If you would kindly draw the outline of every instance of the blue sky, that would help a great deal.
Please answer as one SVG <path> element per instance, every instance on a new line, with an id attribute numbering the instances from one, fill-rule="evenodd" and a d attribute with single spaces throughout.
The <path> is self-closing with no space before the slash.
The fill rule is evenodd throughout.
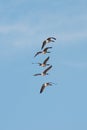
<path id="1" fill-rule="evenodd" d="M 46 0 L 42 1 L 38 0 L 37 1 L 33 0 L 32 1 L 26 0 L 1 0 L 0 3 L 0 80 L 0 130 L 54 130 L 78 130 L 87 130 L 87 1 L 85 0 L 52 0 L 54 1 Z M 43 77 L 33 77 L 32 75 L 39 72 L 42 72 L 43 68 L 38 67 L 37 65 L 33 65 L 32 62 L 42 61 L 49 55 L 40 55 L 34 58 L 35 53 L 40 50 L 43 40 L 49 36 L 53 36 L 57 38 L 55 43 L 51 43 L 48 45 L 53 47 L 51 52 L 50 57 L 49 63 L 53 65 L 53 68 L 49 72 L 49 76 Z M 49 81 L 54 82 L 57 84 L 52 87 L 46 88 L 42 94 L 38 94 L 43 83 Z"/>

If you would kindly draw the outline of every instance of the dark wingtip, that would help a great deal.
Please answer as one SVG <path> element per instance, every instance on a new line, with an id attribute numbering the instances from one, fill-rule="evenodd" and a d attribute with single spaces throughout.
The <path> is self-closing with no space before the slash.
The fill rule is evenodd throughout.
<path id="1" fill-rule="evenodd" d="M 41 48 L 41 50 L 45 47 L 42 45 Z"/>
<path id="2" fill-rule="evenodd" d="M 55 40 L 57 39 L 54 37 L 50 37 Z"/>
<path id="3" fill-rule="evenodd" d="M 34 59 L 37 55 L 35 53 Z"/>
<path id="4" fill-rule="evenodd" d="M 40 90 L 40 95 L 42 93 Z"/>
<path id="5" fill-rule="evenodd" d="M 51 64 L 50 67 L 53 67 Z"/>
<path id="6" fill-rule="evenodd" d="M 44 91 L 40 90 L 40 94 Z"/>

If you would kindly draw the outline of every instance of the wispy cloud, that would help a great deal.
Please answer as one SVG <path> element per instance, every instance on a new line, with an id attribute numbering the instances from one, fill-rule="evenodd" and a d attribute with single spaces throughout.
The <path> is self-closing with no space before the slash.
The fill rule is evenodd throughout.
<path id="1" fill-rule="evenodd" d="M 69 61 L 65 61 L 60 64 L 62 64 L 66 66 L 74 68 L 83 69 L 87 68 L 87 62 L 83 62 L 79 61 L 81 62 Z"/>
<path id="2" fill-rule="evenodd" d="M 64 2 L 56 2 L 56 4 L 51 4 L 51 7 L 53 7 L 53 10 L 49 7 L 47 5 L 45 10 L 43 6 L 42 7 L 42 3 L 40 3 L 41 6 L 40 11 L 36 8 L 37 9 L 33 9 L 33 14 L 32 12 L 29 8 L 29 10 L 23 7 L 26 7 L 28 4 L 28 0 L 24 1 L 25 0 L 17 0 L 14 2 L 9 2 L 8 5 L 6 5 L 4 6 L 9 8 L 9 10 L 7 10 L 9 15 L 9 20 L 8 25 L 5 21 L 4 24 L 0 24 L 0 33 L 4 36 L 6 37 L 6 35 L 10 37 L 10 35 L 13 37 L 10 44 L 11 44 L 15 47 L 20 47 L 30 45 L 28 46 L 34 45 L 39 45 L 38 42 L 39 41 L 43 40 L 45 37 L 52 36 L 52 35 L 56 37 L 58 42 L 67 43 L 74 42 L 72 41 L 78 40 L 82 40 L 87 38 L 87 18 L 87 14 L 86 13 L 82 14 L 81 10 L 80 12 L 79 15 L 77 11 L 76 15 L 74 9 L 73 11 L 74 5 L 72 6 L 70 3 L 70 7 L 72 7 L 69 13 L 69 10 L 70 8 L 65 7 Z M 57 7 L 57 5 L 60 6 L 60 4 L 64 6 L 66 10 L 64 10 L 60 8 Z M 31 5 L 35 7 L 35 5 L 33 5 L 33 2 L 30 2 L 29 7 Z M 14 15 L 15 22 L 13 22 L 12 17 Z M 12 9 L 14 5 L 14 10 L 12 13 Z M 2 13 L 4 14 L 4 17 L 6 17 L 6 13 Z M 16 8 L 18 10 L 18 14 L 16 11 Z M 23 3 L 26 5 L 26 6 L 23 6 Z M 14 36 L 14 31 L 16 35 Z M 1 43 L 3 43 L 2 40 Z M 22 6 L 19 5 L 21 5 L 22 3 Z M 75 9 L 76 11 L 76 6 Z M 25 10 L 25 13 L 22 12 L 24 12 Z M 22 16 L 21 13 L 23 14 Z M 52 3 L 54 3 L 53 1 Z M 51 14 L 50 12 L 51 10 Z M 20 18 L 20 14 L 21 16 Z M 44 3 L 45 5 L 45 2 Z M 22 11 L 19 11 L 20 10 Z M 16 16 L 18 17 L 15 17 Z M 19 20 L 18 18 L 19 17 Z M 36 43 L 37 41 L 37 44 Z"/>
<path id="3" fill-rule="evenodd" d="M 66 43 L 70 43 L 71 40 L 72 42 L 77 40 L 81 40 L 86 38 L 87 40 L 87 31 L 86 31 L 81 32 L 83 31 L 79 32 L 74 31 L 76 32 L 72 32 L 68 33 L 70 32 L 66 33 L 68 32 L 64 32 L 60 34 L 58 35 L 60 36 L 57 36 L 60 42 L 61 41 L 65 41 Z"/>
<path id="4" fill-rule="evenodd" d="M 4 34 L 8 33 L 6 34 L 11 33 L 15 31 L 20 32 L 25 32 L 27 29 L 28 28 L 23 25 L 17 24 L 19 25 L 8 25 L 0 26 L 0 33 Z"/>
<path id="5" fill-rule="evenodd" d="M 87 38 L 87 31 L 81 31 L 77 32 L 79 31 L 75 32 L 77 31 L 73 32 L 75 31 L 70 32 L 70 33 L 66 31 L 60 32 L 58 30 L 58 33 L 56 29 L 55 32 L 55 33 L 50 32 L 50 30 L 49 30 L 45 33 L 44 27 L 40 26 L 41 25 L 36 26 L 32 27 L 34 26 L 31 26 L 23 24 L 19 23 L 21 24 L 10 25 L 4 26 L 0 26 L 0 33 L 6 37 L 7 34 L 7 36 L 11 35 L 13 37 L 11 38 L 10 39 L 10 43 L 9 41 L 8 45 L 11 44 L 15 47 L 23 47 L 29 45 L 27 46 L 31 46 L 33 45 L 38 46 L 40 42 L 42 42 L 44 40 L 45 36 L 46 38 L 51 35 L 51 36 L 55 36 L 57 39 L 58 43 L 62 43 L 62 44 L 64 43 L 65 45 L 68 44 L 72 43 L 77 40 L 79 41 Z M 7 41 L 9 40 L 5 41 L 5 44 Z M 15 32 L 15 36 L 14 34 Z"/>

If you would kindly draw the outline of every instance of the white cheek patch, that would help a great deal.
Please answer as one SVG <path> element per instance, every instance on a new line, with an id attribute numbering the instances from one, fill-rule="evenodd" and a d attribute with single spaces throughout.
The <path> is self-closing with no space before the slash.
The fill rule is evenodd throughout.
<path id="1" fill-rule="evenodd" d="M 47 53 L 43 51 L 42 53 L 44 54 Z"/>
<path id="2" fill-rule="evenodd" d="M 47 83 L 43 84 L 46 86 L 47 86 Z"/>
<path id="3" fill-rule="evenodd" d="M 42 63 L 42 68 L 44 66 Z"/>
<path id="4" fill-rule="evenodd" d="M 43 76 L 46 74 L 42 73 L 42 77 Z"/>
<path id="5" fill-rule="evenodd" d="M 49 43 L 49 40 L 46 40 L 46 43 Z"/>

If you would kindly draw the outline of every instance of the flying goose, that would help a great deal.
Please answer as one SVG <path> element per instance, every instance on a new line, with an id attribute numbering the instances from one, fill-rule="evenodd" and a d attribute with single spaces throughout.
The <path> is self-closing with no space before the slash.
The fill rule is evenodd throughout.
<path id="1" fill-rule="evenodd" d="M 48 61 L 50 57 L 49 56 L 42 62 L 44 63 L 35 63 L 40 65 L 38 66 L 46 67 L 44 66 L 49 66 L 51 64 L 47 64 L 47 60 Z M 34 62 L 33 64 L 35 64 Z"/>
<path id="2" fill-rule="evenodd" d="M 35 74 L 32 76 L 39 76 L 39 75 L 43 76 L 48 75 L 47 71 L 52 68 L 52 65 L 50 66 L 41 73 Z"/>
<path id="3" fill-rule="evenodd" d="M 51 53 L 46 50 L 53 48 L 51 47 L 47 47 L 42 51 L 40 51 L 36 53 L 34 57 L 38 56 L 36 55 L 43 53 L 41 54 Z"/>
<path id="4" fill-rule="evenodd" d="M 42 86 L 40 90 L 40 93 L 42 93 L 45 88 L 45 87 L 50 86 L 51 86 L 55 83 L 49 82 L 42 84 Z"/>
<path id="5" fill-rule="evenodd" d="M 56 38 L 52 37 L 51 37 L 47 38 L 47 39 L 43 41 L 41 49 L 43 49 L 46 44 L 50 42 L 55 42 Z"/>

